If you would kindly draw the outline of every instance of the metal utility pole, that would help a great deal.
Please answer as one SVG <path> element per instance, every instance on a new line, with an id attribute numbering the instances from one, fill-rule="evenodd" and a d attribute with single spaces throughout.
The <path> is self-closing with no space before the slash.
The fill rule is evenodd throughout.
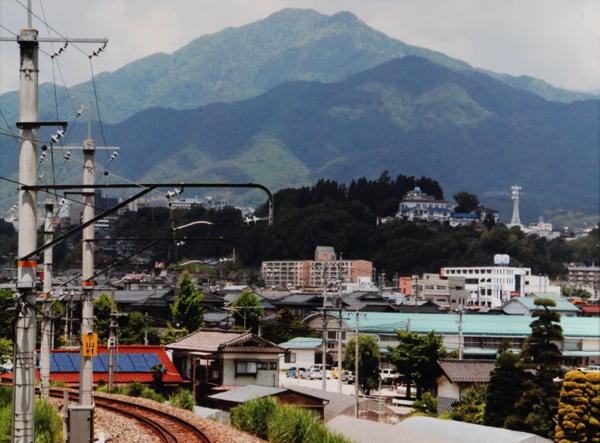
<path id="1" fill-rule="evenodd" d="M 44 251 L 44 268 L 43 291 L 44 304 L 43 307 L 43 317 L 41 329 L 41 351 L 40 378 L 40 398 L 49 398 L 50 370 L 50 356 L 52 328 L 51 305 L 53 248 L 51 247 Z M 48 243 L 52 240 L 53 234 L 53 200 L 45 199 L 45 217 L 44 242 Z"/>

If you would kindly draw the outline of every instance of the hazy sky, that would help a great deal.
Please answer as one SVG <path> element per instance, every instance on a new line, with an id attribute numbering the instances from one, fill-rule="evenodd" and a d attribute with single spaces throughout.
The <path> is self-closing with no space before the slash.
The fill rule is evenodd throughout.
<path id="1" fill-rule="evenodd" d="M 528 75 L 545 80 L 555 86 L 576 90 L 600 91 L 600 0 L 237 0 L 56 0 L 50 1 L 30 0 L 34 12 L 33 27 L 38 29 L 40 37 L 107 38 L 111 41 L 100 57 L 92 59 L 92 67 L 87 55 L 99 46 L 94 44 L 79 44 L 62 53 L 53 67 L 49 55 L 61 45 L 40 44 L 40 81 L 51 81 L 54 74 L 58 82 L 70 86 L 90 79 L 92 72 L 113 71 L 126 64 L 156 52 L 173 52 L 201 35 L 214 33 L 227 27 L 237 27 L 256 21 L 284 8 L 310 8 L 326 14 L 332 14 L 344 10 L 352 12 L 370 26 L 408 44 L 428 48 L 467 62 L 475 67 L 516 75 Z M 0 0 L 0 38 L 13 37 L 27 26 L 26 0 Z M 17 42 L 0 41 L 0 93 L 18 89 L 18 73 L 19 55 Z"/>

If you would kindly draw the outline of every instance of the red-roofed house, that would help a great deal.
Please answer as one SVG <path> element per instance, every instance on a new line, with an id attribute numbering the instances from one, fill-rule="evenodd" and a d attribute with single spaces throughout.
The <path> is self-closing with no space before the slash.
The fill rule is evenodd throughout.
<path id="1" fill-rule="evenodd" d="M 155 373 L 162 372 L 162 383 L 167 386 L 179 386 L 184 381 L 162 346 L 126 345 L 120 345 L 114 349 L 113 358 L 113 381 L 115 385 L 129 384 L 135 381 L 145 384 L 151 384 L 154 380 Z M 79 348 L 52 349 L 50 357 L 50 382 L 61 382 L 70 387 L 77 387 L 79 383 L 79 368 L 80 352 Z M 109 375 L 109 348 L 105 345 L 98 345 L 98 356 L 92 358 L 93 382 L 96 386 L 101 381 L 108 383 Z M 35 375 L 39 380 L 39 374 Z"/>

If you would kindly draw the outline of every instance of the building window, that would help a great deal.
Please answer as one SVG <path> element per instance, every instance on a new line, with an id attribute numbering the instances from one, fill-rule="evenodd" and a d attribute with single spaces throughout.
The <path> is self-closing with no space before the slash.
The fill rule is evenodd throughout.
<path id="1" fill-rule="evenodd" d="M 284 358 L 284 362 L 287 363 L 296 363 L 296 353 L 292 352 L 289 352 L 285 354 Z"/>
<path id="2" fill-rule="evenodd" d="M 257 362 L 253 361 L 237 361 L 236 364 L 236 375 L 256 375 L 257 371 Z"/>
<path id="3" fill-rule="evenodd" d="M 268 370 L 268 362 L 257 362 L 256 364 L 257 370 Z"/>
<path id="4" fill-rule="evenodd" d="M 269 362 L 269 369 L 272 370 L 277 370 L 277 362 Z"/>

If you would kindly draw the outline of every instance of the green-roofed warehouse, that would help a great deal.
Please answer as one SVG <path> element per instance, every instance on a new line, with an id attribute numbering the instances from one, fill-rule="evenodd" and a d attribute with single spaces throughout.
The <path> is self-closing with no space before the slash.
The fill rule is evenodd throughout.
<path id="1" fill-rule="evenodd" d="M 399 329 L 426 334 L 433 330 L 443 338 L 443 345 L 450 350 L 459 350 L 459 331 L 460 315 L 456 313 L 442 314 L 392 313 L 367 312 L 359 314 L 359 330 L 361 334 L 370 334 L 376 337 L 381 347 L 394 346 L 398 344 L 397 336 L 395 331 Z M 462 326 L 465 358 L 495 358 L 498 347 L 501 342 L 507 340 L 512 350 L 520 351 L 525 339 L 531 332 L 532 317 L 523 315 L 490 315 L 478 314 L 468 315 L 462 314 Z M 565 340 L 561 345 L 566 366 L 584 366 L 600 364 L 600 318 L 562 317 L 560 322 Z M 354 335 L 356 328 L 356 313 L 344 313 L 342 317 L 349 334 Z"/>

